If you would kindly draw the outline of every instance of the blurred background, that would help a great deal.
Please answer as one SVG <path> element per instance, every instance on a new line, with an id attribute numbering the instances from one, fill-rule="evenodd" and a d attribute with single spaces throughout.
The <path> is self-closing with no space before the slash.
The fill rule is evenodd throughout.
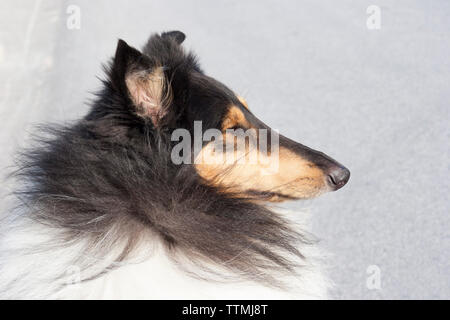
<path id="1" fill-rule="evenodd" d="M 12 155 L 26 142 L 33 125 L 42 122 L 62 122 L 76 119 L 87 113 L 89 100 L 100 85 L 101 65 L 113 55 L 119 37 L 138 48 L 143 45 L 151 33 L 172 30 L 182 30 L 187 36 L 184 46 L 196 52 L 205 71 L 246 98 L 253 112 L 269 125 L 289 137 L 328 154 L 349 168 L 352 174 L 349 184 L 341 190 L 311 201 L 288 204 L 290 208 L 309 210 L 312 215 L 313 231 L 321 241 L 320 245 L 329 252 L 329 275 L 336 285 L 331 297 L 340 299 L 450 299 L 450 219 L 449 215 L 450 167 L 449 129 L 450 91 L 450 2 L 445 0 L 387 1 L 376 0 L 306 1 L 172 1 L 168 0 L 102 1 L 46 1 L 2 0 L 0 6 L 0 166 L 3 174 L 11 163 Z M 0 191 L 4 195 L 12 188 L 2 179 Z"/>

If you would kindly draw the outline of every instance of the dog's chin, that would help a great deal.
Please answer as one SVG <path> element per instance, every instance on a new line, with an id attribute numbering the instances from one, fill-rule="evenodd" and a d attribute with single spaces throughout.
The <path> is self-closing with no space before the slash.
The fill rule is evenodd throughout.
<path id="1" fill-rule="evenodd" d="M 306 200 L 315 198 L 330 190 L 324 188 L 323 189 L 310 191 L 311 192 L 305 192 L 305 190 L 290 192 L 291 193 L 282 192 L 258 190 L 248 190 L 245 192 L 245 196 L 253 200 L 264 202 L 271 202 L 278 203 L 287 201 Z"/>

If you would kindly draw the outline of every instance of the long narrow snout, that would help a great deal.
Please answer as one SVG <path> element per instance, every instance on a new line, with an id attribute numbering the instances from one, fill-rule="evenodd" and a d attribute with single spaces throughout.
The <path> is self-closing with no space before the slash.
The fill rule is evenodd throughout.
<path id="1" fill-rule="evenodd" d="M 349 181 L 350 171 L 330 157 L 321 152 L 314 150 L 281 135 L 264 124 L 246 109 L 234 107 L 231 111 L 225 126 L 227 128 L 241 127 L 245 128 L 258 129 L 256 133 L 258 139 L 257 148 L 249 148 L 256 145 L 250 143 L 251 139 L 246 140 L 246 135 L 229 137 L 227 141 L 232 143 L 235 152 L 231 163 L 218 159 L 219 165 L 201 164 L 196 165 L 197 172 L 206 180 L 213 181 L 217 185 L 225 186 L 230 190 L 241 193 L 253 198 L 257 195 L 262 195 L 265 201 L 279 202 L 289 200 L 314 198 L 326 192 L 340 189 Z M 202 159 L 214 156 L 223 157 L 222 153 L 215 152 L 215 148 L 202 148 Z M 255 159 L 259 160 L 255 162 L 249 161 L 237 161 L 233 159 Z M 265 129 L 265 135 L 259 135 L 261 129 Z M 220 172 L 226 172 L 225 176 Z"/>
<path id="2" fill-rule="evenodd" d="M 330 191 L 335 191 L 346 185 L 350 178 L 350 171 L 338 162 L 322 152 L 310 148 L 285 137 L 280 135 L 280 147 L 285 147 L 296 154 L 303 159 L 307 160 L 311 165 L 320 169 L 323 173 L 323 177 L 327 186 Z"/>

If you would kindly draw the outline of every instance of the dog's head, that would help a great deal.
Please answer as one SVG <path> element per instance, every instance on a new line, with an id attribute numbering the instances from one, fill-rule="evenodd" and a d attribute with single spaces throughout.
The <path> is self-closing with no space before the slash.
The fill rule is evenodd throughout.
<path id="1" fill-rule="evenodd" d="M 152 36 L 141 52 L 129 46 L 120 39 L 110 74 L 112 87 L 121 94 L 127 107 L 126 111 L 134 116 L 143 125 L 157 132 L 169 133 L 175 136 L 173 148 L 174 155 L 184 154 L 183 159 L 189 159 L 204 182 L 227 191 L 236 192 L 245 197 L 259 196 L 266 200 L 277 201 L 314 197 L 326 191 L 334 191 L 344 186 L 349 179 L 350 171 L 325 154 L 288 139 L 266 125 L 255 116 L 244 99 L 216 80 L 204 74 L 193 55 L 184 51 L 181 45 L 186 36 L 178 30 Z M 181 148 L 174 146 L 183 139 L 187 148 Z"/>

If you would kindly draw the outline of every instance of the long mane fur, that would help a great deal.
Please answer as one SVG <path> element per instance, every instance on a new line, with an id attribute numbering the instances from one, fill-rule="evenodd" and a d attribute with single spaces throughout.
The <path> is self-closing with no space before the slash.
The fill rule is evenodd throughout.
<path id="1" fill-rule="evenodd" d="M 159 130 L 142 122 L 131 115 L 121 112 L 125 100 L 116 92 L 110 74 L 92 107 L 92 111 L 83 119 L 68 126 L 45 126 L 40 128 L 34 147 L 25 151 L 20 158 L 15 176 L 20 180 L 22 188 L 15 193 L 31 220 L 62 232 L 61 236 L 53 242 L 51 246 L 69 246 L 82 240 L 84 244 L 83 255 L 101 259 L 115 252 L 113 262 L 90 276 L 94 277 L 113 268 L 115 263 L 127 261 L 136 249 L 151 241 L 162 242 L 171 258 L 185 257 L 193 263 L 206 269 L 208 265 L 220 265 L 238 278 L 262 282 L 268 285 L 284 286 L 278 279 L 281 274 L 295 274 L 298 266 L 296 260 L 303 257 L 298 248 L 309 242 L 306 236 L 294 231 L 288 221 L 256 198 L 249 199 L 205 183 L 198 175 L 192 165 L 174 165 L 170 158 L 172 146 L 169 131 Z M 76 258 L 75 264 L 82 260 L 81 256 Z M 90 264 L 84 264 L 82 268 L 89 268 Z"/>

